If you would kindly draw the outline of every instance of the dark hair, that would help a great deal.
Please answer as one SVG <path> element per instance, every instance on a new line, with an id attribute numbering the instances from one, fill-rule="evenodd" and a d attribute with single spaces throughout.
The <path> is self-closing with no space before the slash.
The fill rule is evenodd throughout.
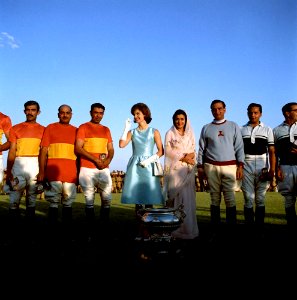
<path id="1" fill-rule="evenodd" d="M 284 113 L 289 112 L 292 110 L 292 106 L 297 105 L 297 103 L 295 102 L 290 102 L 286 104 L 282 107 L 282 112 L 285 118 L 286 116 L 286 114 Z"/>
<path id="2" fill-rule="evenodd" d="M 224 101 L 217 99 L 216 99 L 212 101 L 210 107 L 212 110 L 213 105 L 217 103 L 221 103 L 225 109 L 226 107 L 226 105 Z"/>
<path id="3" fill-rule="evenodd" d="M 65 104 L 63 104 L 59 106 L 58 111 L 59 113 L 63 106 L 64 107 L 65 106 L 69 108 L 72 113 L 72 109 L 69 105 Z"/>
<path id="4" fill-rule="evenodd" d="M 262 105 L 260 104 L 254 103 L 250 103 L 247 108 L 248 113 L 252 107 L 258 107 L 261 114 L 262 112 Z"/>
<path id="5" fill-rule="evenodd" d="M 41 110 L 40 109 L 40 106 L 38 102 L 33 100 L 28 100 L 30 101 L 25 102 L 24 106 L 25 110 L 27 106 L 35 105 L 37 107 L 37 111 Z"/>
<path id="6" fill-rule="evenodd" d="M 179 115 L 183 115 L 185 118 L 185 122 L 184 129 L 186 128 L 187 122 L 187 115 L 185 111 L 181 109 L 177 109 L 179 110 L 176 110 L 172 117 L 173 124 L 175 127 L 175 120 L 178 114 Z"/>
<path id="7" fill-rule="evenodd" d="M 136 103 L 138 104 L 134 104 L 131 109 L 131 114 L 134 115 L 135 110 L 139 110 L 143 113 L 144 117 L 144 118 L 148 125 L 151 122 L 152 118 L 151 119 L 151 114 L 150 110 L 146 104 L 142 103 Z"/>
<path id="8" fill-rule="evenodd" d="M 94 108 L 100 108 L 104 110 L 102 111 L 105 111 L 105 107 L 100 103 L 93 103 L 91 106 L 91 110 L 92 112 Z"/>

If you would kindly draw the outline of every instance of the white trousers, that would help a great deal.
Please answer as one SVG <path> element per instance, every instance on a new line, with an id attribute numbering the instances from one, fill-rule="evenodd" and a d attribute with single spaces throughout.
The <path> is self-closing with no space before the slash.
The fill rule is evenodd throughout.
<path id="1" fill-rule="evenodd" d="M 257 157 L 255 154 L 254 159 L 246 159 L 245 162 L 243 173 L 242 185 L 241 187 L 243 192 L 244 198 L 244 206 L 248 208 L 253 208 L 254 202 L 258 208 L 260 206 L 265 206 L 265 195 L 270 184 L 270 182 L 268 181 L 263 182 L 259 180 L 261 173 L 262 168 L 267 167 L 266 156 L 262 157 L 261 156 Z"/>
<path id="2" fill-rule="evenodd" d="M 94 208 L 95 196 L 96 190 L 99 194 L 101 199 L 101 206 L 106 208 L 110 207 L 111 203 L 112 195 L 112 179 L 110 174 L 110 170 L 107 168 L 101 170 L 94 168 L 90 168 L 80 167 L 79 182 L 83 191 L 85 198 L 87 208 Z"/>
<path id="3" fill-rule="evenodd" d="M 19 207 L 20 201 L 25 190 L 26 192 L 26 207 L 35 207 L 36 205 L 37 194 L 35 193 L 36 185 L 36 177 L 39 171 L 38 157 L 16 157 L 12 170 L 13 177 L 15 178 L 17 177 L 19 182 L 17 185 L 16 190 L 10 191 L 9 196 L 9 205 L 11 209 L 15 209 Z"/>
<path id="4" fill-rule="evenodd" d="M 235 165 L 219 166 L 206 163 L 205 162 L 204 166 L 204 170 L 209 184 L 211 200 L 211 205 L 220 206 L 222 193 L 223 191 L 224 199 L 226 207 L 232 207 L 236 205 L 235 196 L 235 192 L 237 184 L 236 181 L 236 172 L 237 166 Z"/>
<path id="5" fill-rule="evenodd" d="M 51 188 L 49 190 L 45 190 L 44 192 L 45 196 L 45 200 L 46 200 L 50 203 L 50 207 L 54 208 L 58 208 L 58 207 L 60 203 L 65 207 L 72 207 L 72 205 L 76 198 L 77 192 L 75 183 L 70 183 L 58 181 L 51 181 L 50 184 Z"/>
<path id="6" fill-rule="evenodd" d="M 284 202 L 285 208 L 287 208 L 294 207 L 296 202 L 297 190 L 297 166 L 295 165 L 281 165 L 280 167 L 284 175 L 284 180 L 278 182 L 278 191 L 284 198 Z"/>

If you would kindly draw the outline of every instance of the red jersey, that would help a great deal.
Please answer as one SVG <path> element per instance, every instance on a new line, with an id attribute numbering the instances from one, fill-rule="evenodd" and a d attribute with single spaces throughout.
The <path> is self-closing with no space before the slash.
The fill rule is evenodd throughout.
<path id="1" fill-rule="evenodd" d="M 43 134 L 45 127 L 37 123 L 23 122 L 13 126 L 10 131 L 9 137 L 9 141 L 16 144 L 17 147 L 16 154 L 17 157 L 34 157 L 39 155 L 40 145 Z"/>
<path id="2" fill-rule="evenodd" d="M 76 139 L 84 140 L 84 144 L 83 148 L 90 153 L 95 157 L 99 157 L 101 153 L 108 154 L 107 147 L 108 143 L 112 143 L 112 139 L 111 134 L 109 128 L 100 124 L 96 124 L 91 122 L 86 122 L 88 123 L 81 124 L 78 129 Z M 81 167 L 96 168 L 94 163 L 82 157 L 81 156 L 80 163 Z"/>
<path id="3" fill-rule="evenodd" d="M 10 129 L 11 129 L 12 125 L 10 117 L 0 112 L 0 145 L 2 145 L 2 137 L 4 133 L 9 133 Z M 2 151 L 0 151 L 0 156 L 2 153 Z"/>
<path id="4" fill-rule="evenodd" d="M 48 147 L 48 157 L 46 169 L 46 178 L 50 181 L 58 181 L 72 183 L 76 183 L 77 179 L 77 171 L 76 160 L 77 158 L 74 152 L 74 148 L 77 128 L 75 126 L 68 124 L 62 124 L 58 122 L 47 125 L 45 129 L 41 143 L 41 146 Z"/>

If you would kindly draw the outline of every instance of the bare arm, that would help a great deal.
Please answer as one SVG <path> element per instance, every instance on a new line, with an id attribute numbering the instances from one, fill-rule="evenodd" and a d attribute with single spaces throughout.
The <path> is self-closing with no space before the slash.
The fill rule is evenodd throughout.
<path id="1" fill-rule="evenodd" d="M 38 161 L 39 159 L 39 172 L 37 176 L 37 182 L 40 182 L 44 181 L 45 177 L 45 171 L 47 163 L 48 147 L 42 147 L 40 150 L 39 156 Z"/>
<path id="2" fill-rule="evenodd" d="M 0 151 L 5 151 L 9 149 L 10 147 L 9 136 L 9 132 L 4 132 L 4 134 L 6 138 L 6 142 L 1 145 L 0 146 Z"/>
<path id="3" fill-rule="evenodd" d="M 13 180 L 12 169 L 16 156 L 16 143 L 12 142 L 14 143 L 10 143 L 10 146 L 8 154 L 7 163 L 7 179 L 12 181 Z"/>
<path id="4" fill-rule="evenodd" d="M 84 144 L 84 140 L 80 139 L 77 139 L 75 145 L 75 151 L 76 155 L 83 157 L 88 160 L 92 162 L 99 168 L 100 164 L 100 160 L 99 157 L 96 157 L 92 154 L 87 151 L 83 148 Z"/>
<path id="5" fill-rule="evenodd" d="M 269 178 L 273 179 L 273 178 L 275 174 L 276 168 L 275 170 L 276 163 L 275 148 L 274 146 L 270 146 L 268 147 L 269 159 L 269 166 L 270 164 L 269 173 Z"/>
<path id="6" fill-rule="evenodd" d="M 160 157 L 162 157 L 164 154 L 164 149 L 160 133 L 158 130 L 155 130 L 154 135 L 154 139 L 156 144 L 157 150 L 158 150 L 156 154 Z"/>
<path id="7" fill-rule="evenodd" d="M 108 153 L 106 159 L 102 160 L 100 160 L 99 169 L 103 169 L 107 167 L 108 167 L 112 160 L 114 156 L 114 150 L 113 143 L 108 143 L 107 145 L 107 149 Z"/>

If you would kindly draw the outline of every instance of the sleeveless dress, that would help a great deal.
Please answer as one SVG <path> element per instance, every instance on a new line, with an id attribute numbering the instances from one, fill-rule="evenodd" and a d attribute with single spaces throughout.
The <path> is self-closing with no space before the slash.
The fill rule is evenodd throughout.
<path id="1" fill-rule="evenodd" d="M 153 176 L 153 164 L 151 164 L 145 168 L 140 166 L 139 162 L 153 155 L 155 143 L 154 138 L 154 128 L 148 127 L 146 130 L 140 131 L 136 129 L 131 130 L 132 151 L 133 151 L 131 158 L 129 160 L 124 180 L 124 184 L 121 198 L 121 202 L 127 204 L 140 204 L 144 205 L 153 204 L 164 204 L 160 180 L 160 178 Z"/>

